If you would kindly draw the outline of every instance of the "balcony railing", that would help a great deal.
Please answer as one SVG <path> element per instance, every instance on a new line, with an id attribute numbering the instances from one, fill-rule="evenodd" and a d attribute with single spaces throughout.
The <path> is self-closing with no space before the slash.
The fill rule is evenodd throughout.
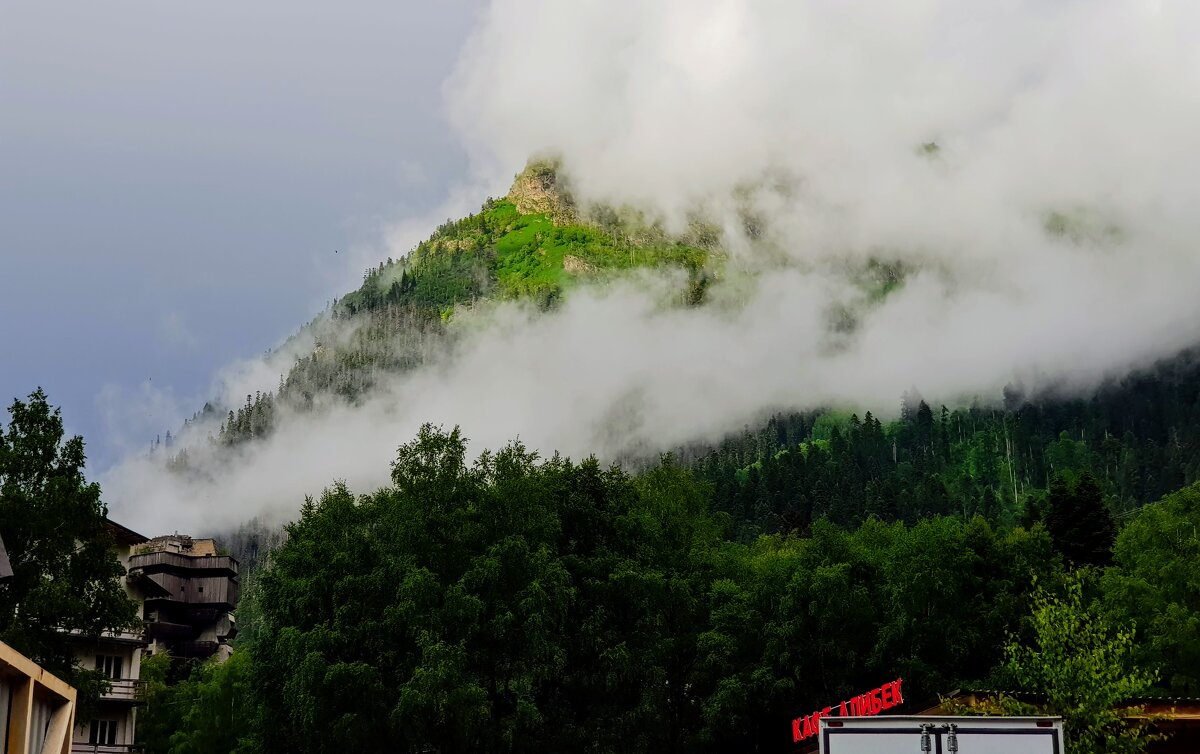
<path id="1" fill-rule="evenodd" d="M 230 556 L 201 556 L 185 555 L 168 552 L 155 552 L 150 553 L 130 555 L 127 568 L 131 571 L 160 565 L 192 570 L 226 570 L 235 575 L 238 573 L 238 562 Z"/>
<path id="2" fill-rule="evenodd" d="M 96 744 L 73 742 L 70 750 L 72 754 L 129 754 L 140 750 L 135 745 L 123 744 L 116 744 L 112 745 L 102 744 Z"/>
<path id="3" fill-rule="evenodd" d="M 196 634 L 196 630 L 190 625 L 152 619 L 146 622 L 146 631 L 148 636 L 157 639 L 172 639 L 189 638 Z"/>
<path id="4" fill-rule="evenodd" d="M 111 687 L 108 693 L 104 694 L 103 699 L 107 701 L 119 701 L 134 702 L 139 701 L 145 682 L 137 679 L 110 679 L 109 683 Z"/>
<path id="5" fill-rule="evenodd" d="M 146 638 L 144 632 L 123 630 L 121 631 L 103 631 L 99 637 L 101 640 L 125 643 L 140 644 L 146 644 Z M 90 638 L 94 638 L 85 634 L 80 629 L 70 629 L 61 632 L 74 637 Z"/>

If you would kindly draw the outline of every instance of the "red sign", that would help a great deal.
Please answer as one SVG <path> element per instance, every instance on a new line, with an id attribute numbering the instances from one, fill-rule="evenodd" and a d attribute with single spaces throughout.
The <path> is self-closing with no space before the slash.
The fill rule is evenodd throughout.
<path id="1" fill-rule="evenodd" d="M 851 699 L 792 720 L 793 742 L 798 742 L 819 733 L 819 720 L 823 717 L 836 715 L 844 717 L 853 716 L 872 716 L 903 703 L 903 698 L 901 690 L 902 679 L 898 679 Z"/>

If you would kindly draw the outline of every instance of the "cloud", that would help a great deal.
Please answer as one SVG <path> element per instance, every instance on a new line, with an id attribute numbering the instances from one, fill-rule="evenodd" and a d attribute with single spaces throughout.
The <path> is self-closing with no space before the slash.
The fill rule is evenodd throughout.
<path id="1" fill-rule="evenodd" d="M 518 436 L 535 448 L 619 458 L 719 436 L 774 410 L 846 404 L 887 412 L 910 385 L 944 402 L 992 396 L 1010 379 L 1077 390 L 1200 341 L 1200 217 L 1195 212 L 1200 154 L 1200 7 L 1190 2 L 1115 0 L 999 3 L 669 0 L 659 3 L 494 1 L 483 16 L 446 88 L 451 116 L 474 160 L 472 187 L 449 198 L 445 216 L 458 216 L 532 154 L 557 153 L 580 200 L 633 205 L 679 227 L 698 206 L 724 223 L 735 256 L 712 301 L 698 309 L 664 305 L 676 280 L 641 279 L 578 293 L 549 315 L 513 303 L 466 315 L 452 350 L 413 372 L 393 377 L 360 404 L 284 417 L 274 438 L 247 445 L 202 481 L 163 473 L 146 459 L 132 459 L 104 479 L 106 494 L 132 516 L 186 529 L 229 525 L 259 509 L 290 516 L 301 498 L 340 477 L 361 491 L 385 483 L 393 451 L 425 421 L 461 425 L 481 448 Z M 881 300 L 871 301 L 851 279 L 867 258 L 899 263 L 908 271 L 904 285 Z M 401 254 L 443 217 L 395 227 L 388 244 Z M 831 311 L 853 310 L 858 324 L 847 334 L 829 332 Z M 266 366 L 244 365 L 238 374 L 279 373 L 289 353 Z M 740 235 L 747 215 L 762 227 L 754 237 Z"/>
<path id="2" fill-rule="evenodd" d="M 104 426 L 106 436 L 110 444 L 128 457 L 148 452 L 150 444 L 156 436 L 161 436 L 164 427 L 179 427 L 183 421 L 194 410 L 189 402 L 176 396 L 170 386 L 156 386 L 151 377 L 131 390 L 115 384 L 107 384 L 102 387 L 95 398 L 96 407 Z"/>

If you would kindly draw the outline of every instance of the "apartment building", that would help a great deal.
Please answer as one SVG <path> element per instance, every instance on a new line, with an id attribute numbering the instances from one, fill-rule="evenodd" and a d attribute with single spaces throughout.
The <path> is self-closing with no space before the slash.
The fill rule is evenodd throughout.
<path id="1" fill-rule="evenodd" d="M 236 626 L 232 612 L 236 606 L 240 592 L 237 560 L 231 556 L 220 554 L 214 540 L 176 535 L 155 538 L 136 547 L 129 559 L 127 582 L 142 594 L 146 633 L 152 652 L 167 650 L 176 658 L 205 659 L 216 654 L 227 656 L 230 643 L 236 634 Z"/>
<path id="2" fill-rule="evenodd" d="M 175 534 L 151 539 L 110 520 L 105 523 L 116 544 L 116 553 L 127 574 L 123 582 L 126 593 L 136 604 L 144 627 L 139 631 L 106 633 L 98 640 L 80 638 L 76 653 L 81 666 L 101 670 L 112 685 L 92 719 L 76 721 L 71 754 L 124 754 L 133 750 L 136 737 L 137 708 L 140 702 L 140 667 L 143 656 L 166 651 L 174 658 L 202 660 L 217 655 L 226 657 L 237 627 L 231 614 L 239 595 L 238 564 L 234 557 L 219 555 L 215 541 Z"/>
<path id="3" fill-rule="evenodd" d="M 6 754 L 66 754 L 73 750 L 69 735 L 75 711 L 76 690 L 6 644 L 0 642 L 0 741 L 4 741 Z"/>
<path id="4" fill-rule="evenodd" d="M 81 667 L 101 670 L 108 679 L 111 689 L 101 700 L 94 717 L 76 721 L 71 748 L 72 754 L 121 754 L 133 750 L 140 685 L 140 662 L 148 643 L 143 632 L 138 631 L 107 632 L 97 640 L 80 637 L 76 645 L 76 656 Z M 107 519 L 105 525 L 115 543 L 117 557 L 127 570 L 134 548 L 148 541 L 147 537 Z M 140 591 L 125 580 L 124 585 L 126 593 L 138 606 L 140 616 L 143 600 Z"/>
<path id="5" fill-rule="evenodd" d="M 70 736 L 75 713 L 76 689 L 50 673 L 5 643 L 0 642 L 0 738 L 5 754 L 69 754 L 71 743 Z M 2 540 L 0 538 L 0 584 L 12 577 L 13 570 Z"/>

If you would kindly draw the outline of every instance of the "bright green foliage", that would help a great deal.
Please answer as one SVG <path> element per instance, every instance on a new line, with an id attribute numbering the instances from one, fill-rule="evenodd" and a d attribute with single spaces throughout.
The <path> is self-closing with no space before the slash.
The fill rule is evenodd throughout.
<path id="1" fill-rule="evenodd" d="M 705 264 L 709 255 L 703 250 L 681 244 L 636 245 L 619 243 L 613 236 L 598 228 L 586 225 L 555 226 L 546 215 L 526 215 L 516 218 L 507 233 L 495 242 L 497 258 L 496 277 L 504 293 L 511 296 L 531 296 L 543 291 L 558 291 L 571 285 L 579 274 L 596 274 L 606 270 L 622 270 L 642 266 L 676 265 L 697 273 Z M 565 261 L 572 256 L 578 272 L 572 273 L 565 268 Z M 504 210 L 512 205 L 501 201 L 492 211 Z"/>
<path id="2" fill-rule="evenodd" d="M 198 666 L 187 681 L 172 688 L 172 701 L 184 709 L 180 727 L 171 737 L 171 754 L 213 754 L 217 753 L 241 754 L 258 751 L 256 736 L 266 734 L 255 725 L 255 700 L 250 689 L 250 656 L 237 651 L 223 663 L 209 661 Z"/>
<path id="3" fill-rule="evenodd" d="M 677 266 L 698 275 L 710 258 L 709 251 L 661 238 L 631 242 L 595 225 L 555 223 L 547 213 L 521 214 L 509 200 L 492 200 L 477 214 L 443 224 L 429 240 L 418 245 L 408 259 L 368 271 L 361 289 L 340 299 L 339 307 L 350 314 L 398 303 L 438 309 L 472 301 L 495 290 L 501 298 L 529 298 L 547 305 L 579 279 L 640 267 Z"/>
<path id="4" fill-rule="evenodd" d="M 1163 686 L 1173 695 L 1200 696 L 1200 539 L 1196 536 L 1200 523 L 1200 485 L 1192 485 L 1163 499 L 1160 503 L 1147 506 L 1120 532 L 1114 550 L 1115 567 L 1105 573 L 1103 582 L 1106 605 L 1119 621 L 1136 621 L 1142 640 L 1135 654 L 1142 665 L 1160 668 Z"/>
<path id="5" fill-rule="evenodd" d="M 1095 605 L 1085 605 L 1082 578 L 1067 581 L 1065 595 L 1060 597 L 1041 589 L 1034 595 L 1031 622 L 1033 641 L 1027 646 L 1012 639 L 1005 647 L 1006 662 L 1005 671 L 1023 690 L 1043 696 L 1046 700 L 1044 711 L 1062 715 L 1069 750 L 1081 754 L 1135 754 L 1143 751 L 1153 737 L 1146 726 L 1123 720 L 1118 710 L 1126 700 L 1145 692 L 1155 681 L 1154 674 L 1133 666 L 1134 630 L 1131 626 L 1111 626 Z M 1145 710 L 1130 706 L 1123 711 L 1127 715 L 1139 714 Z"/>
<path id="6" fill-rule="evenodd" d="M 77 667 L 72 642 L 62 631 L 71 629 L 94 639 L 107 630 L 124 630 L 136 624 L 136 608 L 120 587 L 124 571 L 113 551 L 114 544 L 103 526 L 107 510 L 100 498 L 100 488 L 84 479 L 84 444 L 81 437 L 65 438 L 60 410 L 51 408 L 40 388 L 25 401 L 15 400 L 9 408 L 10 423 L 0 430 L 0 531 L 15 574 L 0 590 L 0 639 L 80 689 L 81 720 L 107 685 L 98 672 Z"/>
<path id="7" fill-rule="evenodd" d="M 672 268 L 684 271 L 689 281 L 678 293 L 680 305 L 701 304 L 715 266 L 721 262 L 713 252 L 651 232 L 632 238 L 622 234 L 619 220 L 603 227 L 577 222 L 555 222 L 545 213 L 521 214 L 510 200 L 490 200 L 480 212 L 457 221 L 448 220 L 406 258 L 366 270 L 361 287 L 337 300 L 329 311 L 305 327 L 318 345 L 310 354 L 298 358 L 276 391 L 246 396 L 245 405 L 223 408 L 228 412 L 216 439 L 227 446 L 263 437 L 274 429 L 276 411 L 283 406 L 303 411 L 309 409 L 321 394 L 335 394 L 352 402 L 371 390 L 380 374 L 405 371 L 419 365 L 436 345 L 446 346 L 456 309 L 491 300 L 529 300 L 544 309 L 554 306 L 569 289 L 587 282 L 602 282 L 641 268 Z M 183 452 L 173 459 L 173 467 L 185 472 L 189 461 Z M 353 319 L 354 327 L 343 326 L 346 319 Z M 207 405 L 204 415 L 217 410 Z"/>
<path id="8" fill-rule="evenodd" d="M 164 754 L 170 750 L 170 737 L 179 728 L 184 711 L 173 695 L 173 687 L 168 685 L 172 663 L 171 656 L 165 652 L 143 657 L 140 666 L 140 679 L 143 683 L 140 699 L 144 706 L 138 712 L 136 729 L 137 743 L 149 754 Z"/>
<path id="9" fill-rule="evenodd" d="M 166 683 L 171 667 L 171 658 L 166 654 L 158 654 L 142 662 L 142 678 L 146 683 L 143 709 L 138 718 L 139 743 L 147 754 L 245 754 L 258 751 L 258 737 L 264 733 L 257 726 L 257 704 L 248 687 L 252 659 L 246 652 L 236 652 L 224 663 L 212 660 L 195 666 L 189 677 L 170 686 Z"/>

